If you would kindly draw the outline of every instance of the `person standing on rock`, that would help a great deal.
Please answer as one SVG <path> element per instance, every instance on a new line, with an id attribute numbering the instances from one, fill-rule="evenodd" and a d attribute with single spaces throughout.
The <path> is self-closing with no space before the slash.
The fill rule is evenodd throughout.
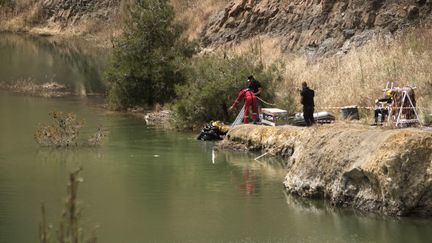
<path id="1" fill-rule="evenodd" d="M 306 82 L 302 82 L 302 89 L 300 93 L 301 97 L 301 103 L 303 106 L 303 113 L 304 119 L 306 123 L 306 126 L 310 126 L 314 124 L 315 122 L 313 115 L 314 113 L 314 97 L 315 93 L 314 90 L 313 90 L 308 87 Z"/>

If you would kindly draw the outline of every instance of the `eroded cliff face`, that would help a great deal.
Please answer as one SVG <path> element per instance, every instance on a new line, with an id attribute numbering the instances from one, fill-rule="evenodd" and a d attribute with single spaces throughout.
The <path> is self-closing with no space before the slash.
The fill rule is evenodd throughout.
<path id="1" fill-rule="evenodd" d="M 85 20 L 93 20 L 95 19 L 106 20 L 116 11 L 120 1 L 118 0 L 43 0 L 41 3 L 44 10 L 45 19 L 49 22 L 59 23 L 64 26 L 76 24 L 77 22 Z"/>
<path id="2" fill-rule="evenodd" d="M 23 1 L 10 9 L 4 9 L 0 18 L 0 31 L 22 32 L 26 32 L 39 35 L 45 35 L 69 37 L 82 36 L 90 37 L 95 40 L 98 44 L 107 45 L 111 36 L 116 35 L 119 31 L 120 22 L 119 12 L 121 1 L 117 0 L 36 0 L 27 2 Z"/>
<path id="3" fill-rule="evenodd" d="M 200 38 L 202 45 L 211 49 L 222 45 L 239 43 L 257 36 L 268 36 L 278 38 L 282 52 L 298 51 L 314 56 L 348 52 L 351 48 L 365 44 L 375 36 L 385 36 L 392 37 L 395 33 L 410 27 L 415 27 L 432 23 L 432 0 L 347 0 L 343 1 L 329 0 L 232 0 L 224 9 L 209 18 L 206 14 L 200 21 L 199 26 L 205 25 Z M 15 30 L 20 31 L 35 27 L 48 29 L 61 28 L 57 32 L 70 32 L 74 35 L 79 35 L 83 33 L 92 33 L 109 29 L 110 32 L 121 30 L 119 26 L 121 20 L 115 18 L 119 11 L 119 6 L 126 0 L 38 0 L 32 2 L 32 6 L 23 9 L 20 18 L 26 19 L 23 24 L 18 24 L 12 21 L 7 28 L 1 26 L 0 29 Z M 193 11 L 205 12 L 205 9 L 197 9 Z M 198 32 L 202 28 L 191 26 Z M 54 30 L 47 34 L 57 34 Z M 191 23 L 191 25 L 197 25 L 196 21 Z"/>
<path id="4" fill-rule="evenodd" d="M 249 125 L 242 125 L 232 130 L 224 141 L 219 145 L 223 148 L 238 148 L 250 150 L 263 150 L 282 156 L 286 164 L 287 174 L 283 183 L 287 191 L 304 197 L 321 198 L 327 198 L 333 205 L 354 207 L 362 210 L 397 216 L 407 216 L 411 215 L 432 216 L 432 133 L 417 129 L 390 130 L 378 129 L 371 129 L 361 126 L 349 125 L 334 125 L 311 128 L 287 127 L 269 127 Z"/>
<path id="5" fill-rule="evenodd" d="M 235 43 L 259 35 L 267 35 L 281 38 L 281 46 L 284 51 L 303 51 L 311 55 L 321 55 L 329 53 L 346 52 L 354 46 L 361 46 L 374 37 L 380 34 L 391 36 L 399 30 L 412 26 L 418 26 L 424 23 L 431 23 L 431 18 L 432 0 L 348 0 L 344 1 L 328 0 L 292 0 L 288 1 L 270 0 L 236 0 L 231 3 L 222 11 L 214 16 L 209 22 L 202 34 L 202 43 L 208 47 L 216 47 L 226 43 Z"/>

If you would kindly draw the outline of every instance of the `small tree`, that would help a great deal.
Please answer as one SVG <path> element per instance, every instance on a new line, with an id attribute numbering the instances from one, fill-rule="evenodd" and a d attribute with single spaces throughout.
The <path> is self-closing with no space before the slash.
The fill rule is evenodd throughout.
<path id="1" fill-rule="evenodd" d="M 126 15 L 122 36 L 113 41 L 114 47 L 111 67 L 107 73 L 107 78 L 111 85 L 109 92 L 109 101 L 112 109 L 124 109 L 136 105 L 152 105 L 156 103 L 164 103 L 173 99 L 175 95 L 175 85 L 181 83 L 185 80 L 183 73 L 183 61 L 195 53 L 195 45 L 181 37 L 183 26 L 174 23 L 174 11 L 168 0 L 137 0 L 130 4 L 126 5 Z"/>

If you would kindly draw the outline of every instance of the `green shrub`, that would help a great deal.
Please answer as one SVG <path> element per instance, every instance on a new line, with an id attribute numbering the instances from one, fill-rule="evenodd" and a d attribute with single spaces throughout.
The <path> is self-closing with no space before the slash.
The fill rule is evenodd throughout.
<path id="1" fill-rule="evenodd" d="M 124 109 L 137 105 L 152 105 L 156 103 L 163 104 L 175 98 L 175 85 L 184 82 L 184 61 L 191 57 L 196 51 L 196 46 L 181 37 L 183 29 L 181 25 L 174 23 L 174 11 L 168 0 L 138 0 L 125 7 L 126 16 L 122 36 L 114 40 L 114 46 L 112 62 L 106 76 L 111 85 L 109 93 L 109 102 L 112 109 Z"/>
<path id="2" fill-rule="evenodd" d="M 233 121 L 241 107 L 242 103 L 237 106 L 237 110 L 229 114 L 228 109 L 236 98 L 240 90 L 247 87 L 247 76 L 252 75 L 261 82 L 263 89 L 262 99 L 271 101 L 273 97 L 273 89 L 270 83 L 277 78 L 277 74 L 273 69 L 265 68 L 260 62 L 256 55 L 252 54 L 242 56 L 238 55 L 228 57 L 225 55 L 219 56 L 215 55 L 205 55 L 194 59 L 187 75 L 187 83 L 183 85 L 179 85 L 176 90 L 178 98 L 174 106 L 175 113 L 174 117 L 177 128 L 190 128 L 197 124 L 202 124 L 214 120 L 221 120 L 226 122 Z"/>

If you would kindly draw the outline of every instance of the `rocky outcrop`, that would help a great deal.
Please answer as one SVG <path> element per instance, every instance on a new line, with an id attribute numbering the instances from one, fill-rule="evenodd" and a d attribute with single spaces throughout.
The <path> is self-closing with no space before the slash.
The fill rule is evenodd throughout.
<path id="1" fill-rule="evenodd" d="M 43 0 L 42 5 L 44 9 L 45 13 L 45 17 L 49 23 L 50 22 L 60 23 L 63 25 L 72 25 L 81 20 L 94 19 L 107 20 L 117 8 L 115 8 L 119 5 L 119 1 L 113 0 Z"/>
<path id="2" fill-rule="evenodd" d="M 146 124 L 146 125 L 154 127 L 163 128 L 172 128 L 173 116 L 172 111 L 170 110 L 164 110 L 156 109 L 152 111 L 147 110 L 143 107 L 135 106 L 137 107 L 132 107 L 127 109 L 127 113 L 135 116 L 145 120 Z"/>
<path id="3" fill-rule="evenodd" d="M 147 113 L 144 118 L 146 122 L 146 124 L 150 126 L 165 127 L 167 128 L 171 126 L 172 116 L 172 112 L 169 110 L 163 110 L 161 111 L 156 111 Z"/>
<path id="4" fill-rule="evenodd" d="M 387 130 L 383 129 L 371 129 L 363 126 L 343 125 L 334 125 L 311 128 L 304 128 L 287 126 L 281 127 L 268 127 L 249 125 L 239 126 L 232 130 L 220 145 L 223 148 L 231 148 L 266 151 L 283 157 L 286 165 L 287 173 L 284 184 L 287 191 L 304 197 L 319 198 L 325 198 L 335 205 L 358 208 L 365 211 L 376 212 L 388 215 L 401 216 L 417 215 L 422 216 L 432 216 L 432 132 L 416 129 Z"/>
<path id="5" fill-rule="evenodd" d="M 399 1 L 387 0 L 352 0 L 346 1 L 324 0 L 295 0 L 289 1 L 267 0 L 237 0 L 232 2 L 222 11 L 212 17 L 202 34 L 202 43 L 208 47 L 215 47 L 227 43 L 235 43 L 255 36 L 264 34 L 281 38 L 281 45 L 283 50 L 301 50 L 310 55 L 320 55 L 338 52 L 346 52 L 354 46 L 359 46 L 364 44 L 375 36 L 380 34 L 391 35 L 399 30 L 412 26 L 417 26 L 422 23 L 431 21 L 432 0 L 403 0 Z"/>
<path id="6" fill-rule="evenodd" d="M 31 1 L 20 1 L 12 7 L 4 10 L 0 9 L 0 20 L 2 23 L 0 26 L 0 31 L 15 32 L 24 32 L 37 35 L 46 36 L 59 36 L 66 37 L 85 36 L 89 39 L 99 41 L 98 45 L 106 46 L 110 45 L 108 38 L 119 33 L 120 26 L 119 19 L 120 5 L 121 1 L 115 0 L 35 0 Z"/>

